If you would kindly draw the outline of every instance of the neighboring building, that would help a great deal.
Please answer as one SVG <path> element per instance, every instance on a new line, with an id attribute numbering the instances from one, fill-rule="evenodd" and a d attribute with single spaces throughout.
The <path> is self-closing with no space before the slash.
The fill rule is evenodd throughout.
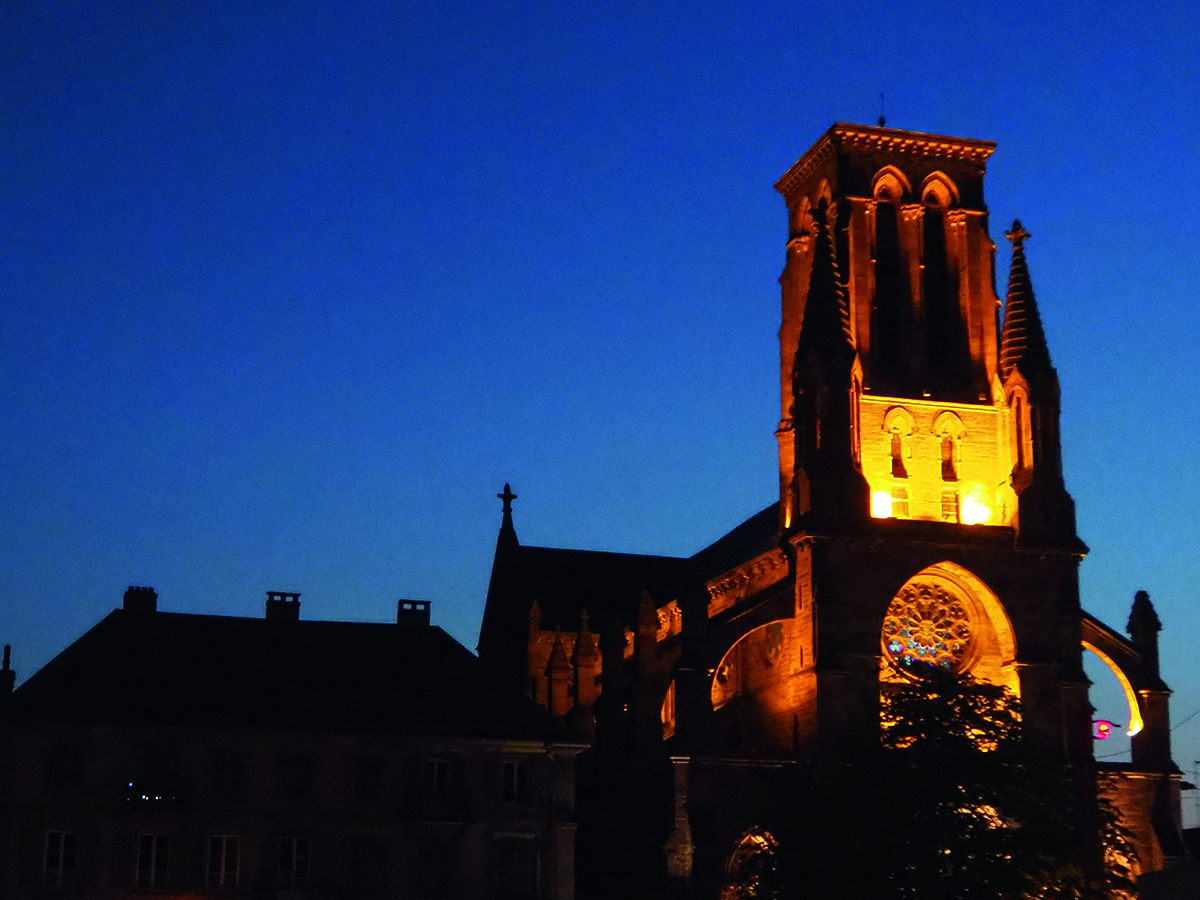
<path id="1" fill-rule="evenodd" d="M 396 624 L 300 621 L 298 594 L 269 594 L 265 620 L 159 612 L 153 589 L 131 588 L 118 608 L 0 703 L 0 897 L 16 900 L 56 892 L 85 898 L 216 893 L 293 898 L 352 897 L 473 898 L 570 900 L 574 895 L 574 769 L 578 750 L 561 727 L 430 621 L 428 603 L 401 600 Z M 13 686 L 6 653 L 6 687 Z"/>
<path id="2" fill-rule="evenodd" d="M 1030 281 L 1019 222 L 1006 234 L 1014 247 L 1002 326 L 983 183 L 990 142 L 838 123 L 792 166 L 775 185 L 788 204 L 789 228 L 782 288 L 779 500 L 689 559 L 520 546 L 514 527 L 508 486 L 479 645 L 480 657 L 595 746 L 581 775 L 581 891 L 667 890 L 695 898 L 717 898 L 753 854 L 788 853 L 775 833 L 789 785 L 789 770 L 879 740 L 881 690 L 916 659 L 1009 688 L 1022 699 L 1024 740 L 1046 764 L 1071 766 L 1094 793 L 1097 775 L 1083 649 L 1097 651 L 1125 684 L 1135 734 L 1131 765 L 1103 767 L 1098 774 L 1132 832 L 1141 871 L 1158 870 L 1184 855 L 1179 806 L 1180 774 L 1170 755 L 1168 694 L 1157 670 L 1158 620 L 1146 595 L 1139 592 L 1125 637 L 1081 611 L 1077 568 L 1087 549 L 1076 534 L 1074 504 L 1063 482 L 1059 428 L 1059 390 Z M 619 871 L 603 865 L 613 855 L 623 859 Z"/>

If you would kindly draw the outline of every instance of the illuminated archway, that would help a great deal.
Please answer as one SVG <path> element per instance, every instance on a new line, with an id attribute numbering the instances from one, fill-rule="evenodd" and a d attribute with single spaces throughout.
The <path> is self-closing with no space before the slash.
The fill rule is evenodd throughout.
<path id="1" fill-rule="evenodd" d="M 761 676 L 755 677 L 754 672 L 776 669 L 791 671 L 790 660 L 786 659 L 785 645 L 795 643 L 787 640 L 788 634 L 795 626 L 794 620 L 789 619 L 766 623 L 746 633 L 735 642 L 724 655 L 713 673 L 711 688 L 711 699 L 714 710 L 720 709 L 736 697 L 751 689 L 750 681 L 765 681 Z"/>
<path id="2" fill-rule="evenodd" d="M 1141 732 L 1144 724 L 1140 713 L 1140 707 L 1136 693 L 1124 671 L 1115 663 L 1113 659 L 1097 647 L 1084 639 L 1082 646 L 1097 656 L 1113 672 L 1122 688 L 1128 705 L 1129 715 L 1129 726 L 1126 734 L 1131 738 Z"/>
<path id="3" fill-rule="evenodd" d="M 1016 645 L 1011 623 L 999 599 L 982 580 L 963 567 L 946 560 L 923 569 L 906 581 L 890 602 L 881 624 L 881 679 L 886 682 L 905 679 L 905 669 L 918 662 L 932 664 L 959 674 L 968 674 L 979 680 L 1004 686 L 1019 697 L 1020 687 L 1016 666 Z"/>
<path id="4" fill-rule="evenodd" d="M 749 900 L 753 898 L 775 898 L 779 896 L 779 882 L 776 856 L 778 845 L 775 837 L 765 830 L 755 828 L 746 832 L 735 844 L 726 865 L 725 883 L 720 896 L 721 900 Z"/>

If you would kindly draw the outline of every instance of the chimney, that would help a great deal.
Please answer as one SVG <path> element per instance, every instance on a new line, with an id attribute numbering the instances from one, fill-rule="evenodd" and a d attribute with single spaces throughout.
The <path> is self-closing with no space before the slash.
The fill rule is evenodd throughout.
<path id="1" fill-rule="evenodd" d="M 12 692 L 15 682 L 16 673 L 10 668 L 11 650 L 11 645 L 5 644 L 3 651 L 3 666 L 0 670 L 0 698 L 6 696 Z"/>
<path id="2" fill-rule="evenodd" d="M 417 626 L 426 627 L 430 625 L 430 601 L 400 599 L 397 604 L 397 624 L 405 626 Z"/>
<path id="3" fill-rule="evenodd" d="M 153 587 L 143 586 L 128 586 L 123 598 L 123 609 L 129 613 L 139 615 L 156 613 L 157 593 Z"/>
<path id="4" fill-rule="evenodd" d="M 295 622 L 299 621 L 300 601 L 299 602 L 300 593 L 286 592 L 276 592 L 268 591 L 265 612 L 266 621 L 282 621 Z"/>

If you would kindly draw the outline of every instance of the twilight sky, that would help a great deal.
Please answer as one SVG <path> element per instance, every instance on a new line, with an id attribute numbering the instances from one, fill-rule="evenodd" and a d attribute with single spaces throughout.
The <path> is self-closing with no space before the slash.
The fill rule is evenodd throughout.
<path id="1" fill-rule="evenodd" d="M 1002 296 L 1010 254 L 1001 233 L 1018 216 L 1033 235 L 1026 252 L 1063 392 L 1064 467 L 1090 554 L 1081 567 L 1084 607 L 1122 630 L 1135 589 L 1148 589 L 1163 621 L 1163 674 L 1175 689 L 1176 760 L 1190 775 L 1200 744 L 1200 675 L 1198 361 L 1200 257 L 1200 8 L 1196 4 L 940 3 L 605 2 L 98 3 L 4 3 L 0 21 L 0 632 L 22 680 L 118 604 L 127 584 L 154 585 L 162 609 L 261 616 L 265 590 L 301 591 L 304 617 L 389 621 L 398 597 L 432 599 L 434 621 L 474 648 L 501 510 L 495 493 L 512 481 L 518 534 L 525 543 L 688 556 L 776 498 L 778 290 L 787 218 L 772 183 L 834 120 L 875 123 L 884 91 L 889 126 L 996 140 L 986 188 Z M 1098 693 L 1100 714 L 1126 721 L 1107 690 Z"/>

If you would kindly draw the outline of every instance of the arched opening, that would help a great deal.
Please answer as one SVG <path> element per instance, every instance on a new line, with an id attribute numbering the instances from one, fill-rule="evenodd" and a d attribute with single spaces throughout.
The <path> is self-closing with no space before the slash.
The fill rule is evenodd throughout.
<path id="1" fill-rule="evenodd" d="M 891 477 L 891 482 L 877 483 L 871 493 L 871 515 L 876 518 L 910 518 L 909 491 L 906 482 L 909 477 L 912 454 L 912 443 L 915 426 L 914 417 L 907 409 L 897 406 L 888 410 L 884 417 L 883 428 L 891 468 L 883 470 Z"/>
<path id="2" fill-rule="evenodd" d="M 1127 725 L 1125 729 L 1126 736 L 1132 737 L 1138 734 L 1142 729 L 1144 724 L 1142 718 L 1137 694 L 1127 676 L 1117 663 L 1103 651 L 1094 645 L 1084 640 L 1081 645 L 1103 663 L 1115 678 L 1121 690 L 1127 710 Z"/>
<path id="3" fill-rule="evenodd" d="M 917 663 L 932 664 L 959 675 L 969 675 L 979 680 L 1003 686 L 1019 696 L 1020 688 L 1016 665 L 1016 647 L 1011 623 L 998 598 L 978 577 L 963 567 L 946 561 L 928 567 L 910 578 L 891 600 L 884 614 L 881 631 L 881 680 L 887 683 L 907 679 L 906 671 Z"/>
<path id="4" fill-rule="evenodd" d="M 780 882 L 777 859 L 778 847 L 776 839 L 767 831 L 756 828 L 748 831 L 736 842 L 726 864 L 725 883 L 720 896 L 721 900 L 750 900 L 754 898 L 776 898 L 780 896 Z"/>
<path id="5" fill-rule="evenodd" d="M 875 293 L 870 322 L 870 343 L 873 365 L 868 373 L 873 389 L 878 393 L 895 395 L 902 393 L 907 376 L 903 340 L 911 315 L 912 297 L 909 269 L 904 257 L 900 232 L 900 207 L 910 192 L 908 182 L 895 167 L 888 167 L 877 173 L 873 186 L 874 245 L 873 250 Z"/>
<path id="6" fill-rule="evenodd" d="M 796 718 L 803 698 L 807 696 L 797 677 L 804 665 L 804 649 L 796 619 L 782 619 L 756 627 L 740 637 L 729 649 L 713 671 L 710 696 L 715 716 L 714 721 L 715 733 L 724 735 L 728 749 L 743 749 L 749 751 L 786 751 L 796 746 Z"/>

